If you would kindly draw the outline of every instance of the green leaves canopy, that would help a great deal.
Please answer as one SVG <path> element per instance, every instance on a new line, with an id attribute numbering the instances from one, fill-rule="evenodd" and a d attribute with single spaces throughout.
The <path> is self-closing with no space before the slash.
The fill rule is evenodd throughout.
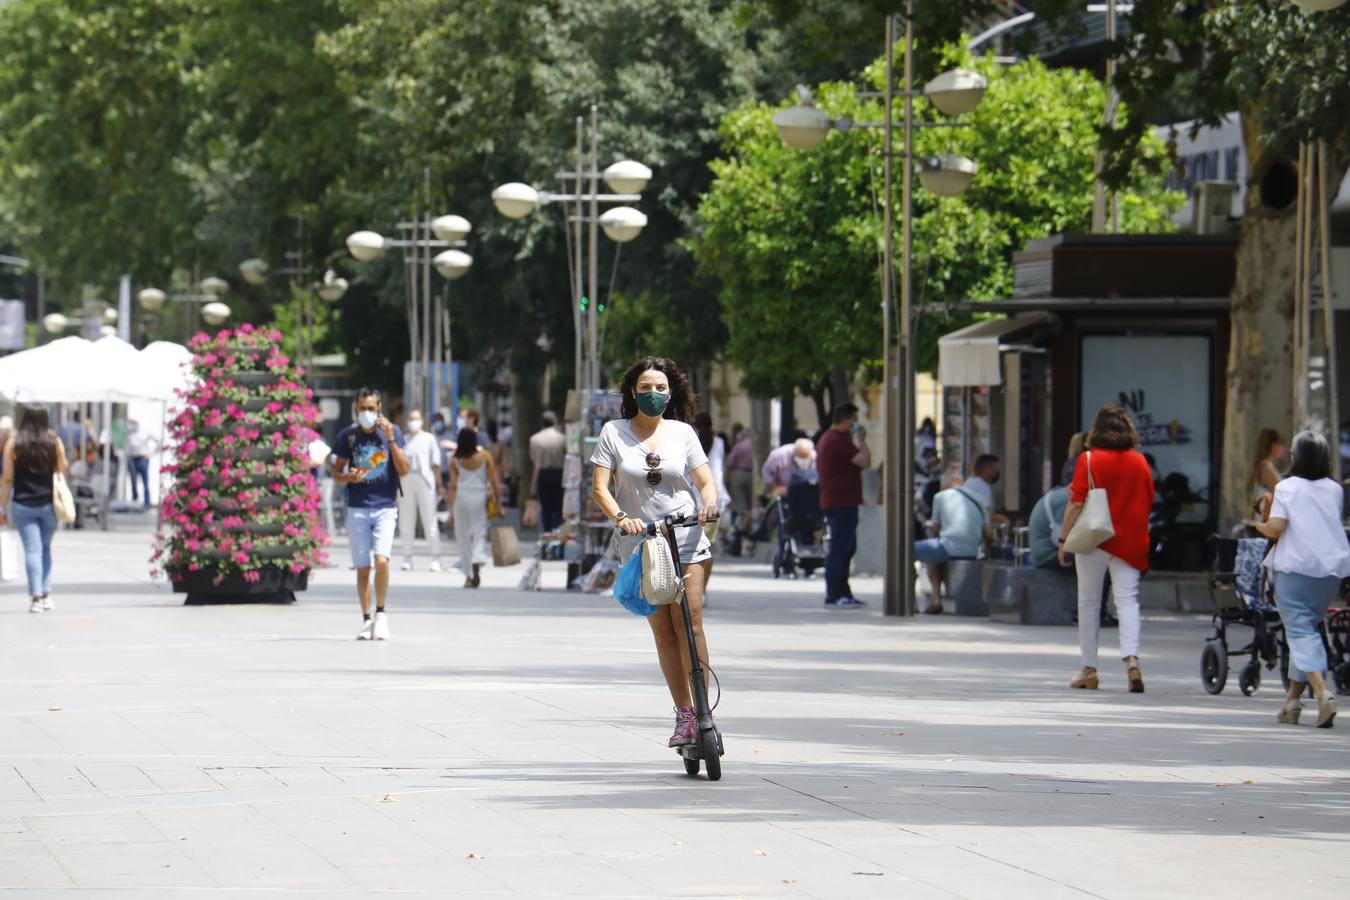
<path id="1" fill-rule="evenodd" d="M 731 113 L 722 124 L 728 157 L 712 164 L 716 179 L 699 206 L 703 227 L 691 244 L 702 270 L 721 279 L 724 318 L 729 332 L 728 358 L 745 372 L 747 388 L 766 395 L 798 387 L 814 388 L 837 366 L 849 371 L 880 365 L 882 320 L 879 304 L 881 205 L 884 201 L 879 130 L 834 134 L 816 151 L 798 152 L 783 145 L 770 121 L 777 108 L 753 102 Z M 914 286 L 915 304 L 1006 297 L 1012 292 L 1011 254 L 1032 238 L 1089 227 L 1091 214 L 1093 164 L 1104 90 L 1090 75 L 1070 70 L 1049 70 L 1034 60 L 1003 68 L 987 60 L 973 63 L 991 82 L 983 104 L 966 119 L 970 128 L 916 130 L 916 150 L 920 155 L 953 152 L 970 156 L 982 167 L 970 191 L 958 198 L 936 198 L 915 185 Z M 1182 197 L 1162 191 L 1147 170 L 1159 166 L 1163 145 L 1151 139 L 1120 198 L 1124 231 L 1163 231 Z M 826 83 L 816 91 L 817 105 L 833 116 L 865 122 L 884 118 L 880 103 L 858 99 L 856 84 Z M 936 336 L 954 323 L 925 318 L 920 331 L 920 366 L 934 365 Z M 862 81 L 876 89 L 884 72 L 879 62 L 868 69 Z M 932 120 L 938 114 L 925 102 L 917 103 L 917 118 Z"/>

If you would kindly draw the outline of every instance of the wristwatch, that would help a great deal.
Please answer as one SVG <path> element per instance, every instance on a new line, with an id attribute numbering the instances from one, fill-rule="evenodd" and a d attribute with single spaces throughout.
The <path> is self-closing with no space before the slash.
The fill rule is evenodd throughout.
<path id="1" fill-rule="evenodd" d="M 623 520 L 628 517 L 626 512 L 620 511 L 617 515 L 614 520 L 615 524 L 619 523 Z"/>

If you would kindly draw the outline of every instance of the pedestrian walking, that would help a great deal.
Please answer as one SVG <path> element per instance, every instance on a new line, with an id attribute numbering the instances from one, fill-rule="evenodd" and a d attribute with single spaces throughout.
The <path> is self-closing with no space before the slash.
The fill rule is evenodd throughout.
<path id="1" fill-rule="evenodd" d="M 870 451 L 866 443 L 866 433 L 858 421 L 858 407 L 851 403 L 843 403 L 834 410 L 831 425 L 821 436 L 816 446 L 816 463 L 820 485 L 820 504 L 829 526 L 829 543 L 825 565 L 826 594 L 823 605 L 835 608 L 858 608 L 866 605 L 853 596 L 849 582 L 849 572 L 857 543 L 858 508 L 863 502 L 861 471 L 871 467 Z"/>
<path id="2" fill-rule="evenodd" d="M 563 470 L 566 446 L 565 435 L 560 428 L 557 415 L 551 411 L 545 411 L 542 416 L 543 427 L 529 438 L 529 454 L 533 470 L 530 497 L 539 503 L 539 529 L 542 534 L 555 531 L 562 522 L 563 488 Z"/>
<path id="3" fill-rule="evenodd" d="M 489 560 L 487 549 L 490 505 L 500 509 L 500 495 L 494 464 L 487 450 L 478 446 L 479 432 L 466 426 L 458 434 L 456 449 L 450 461 L 449 502 L 466 588 L 478 588 L 481 583 L 481 566 Z"/>
<path id="4" fill-rule="evenodd" d="M 701 410 L 695 417 L 693 424 L 701 446 L 707 456 L 710 472 L 717 490 L 719 518 L 705 525 L 705 531 L 715 547 L 720 517 L 725 514 L 730 505 L 730 498 L 725 479 L 727 451 L 725 438 L 715 432 L 711 415 Z"/>
<path id="5" fill-rule="evenodd" d="M 1261 507 L 1266 520 L 1254 523 L 1257 530 L 1276 543 L 1266 559 L 1266 566 L 1273 573 L 1276 602 L 1290 651 L 1288 694 L 1276 720 L 1282 723 L 1297 724 L 1302 710 L 1300 699 L 1307 686 L 1318 703 L 1317 727 L 1331 728 L 1336 714 L 1336 699 L 1326 680 L 1327 651 L 1318 627 L 1339 595 L 1342 579 L 1350 576 L 1350 549 L 1342 521 L 1343 487 L 1331 477 L 1331 448 L 1320 434 L 1306 430 L 1295 437 L 1292 447 L 1292 466 L 1288 477 L 1280 481 Z"/>
<path id="6" fill-rule="evenodd" d="M 408 413 L 404 452 L 409 464 L 408 476 L 401 481 L 401 493 L 398 500 L 398 516 L 403 558 L 401 569 L 408 571 L 415 567 L 414 556 L 416 528 L 420 522 L 430 553 L 429 571 L 438 572 L 442 569 L 437 503 L 442 491 L 443 480 L 441 463 L 442 453 L 434 435 L 426 429 L 422 410 L 414 409 Z"/>
<path id="7" fill-rule="evenodd" d="M 150 457 L 157 450 L 158 440 L 135 419 L 129 419 L 127 425 L 127 453 L 133 503 L 138 500 L 138 482 L 141 487 L 144 507 L 149 509 L 152 505 L 150 493 Z"/>
<path id="8" fill-rule="evenodd" d="M 733 427 L 731 448 L 726 459 L 726 481 L 733 519 L 732 525 L 735 537 L 749 530 L 754 501 L 754 479 L 753 436 L 738 423 Z"/>
<path id="9" fill-rule="evenodd" d="M 1120 654 L 1126 666 L 1130 693 L 1145 692 L 1139 660 L 1140 642 L 1139 580 L 1149 564 L 1149 517 L 1153 507 L 1154 487 L 1147 460 L 1137 450 L 1139 439 L 1132 420 L 1122 406 L 1111 404 L 1100 409 L 1088 434 L 1085 451 L 1078 458 L 1061 529 L 1058 558 L 1061 565 L 1070 565 L 1064 545 L 1083 509 L 1090 487 L 1105 489 L 1114 535 L 1091 551 L 1072 555 L 1077 575 L 1078 619 L 1082 671 L 1071 683 L 1072 688 L 1094 689 L 1098 687 L 1098 647 L 1103 584 L 1109 570 L 1119 623 Z"/>
<path id="10" fill-rule="evenodd" d="M 672 359 L 646 356 L 629 367 L 621 380 L 621 417 L 604 424 L 594 454 L 593 498 L 605 515 L 622 531 L 621 554 L 625 559 L 641 544 L 648 523 L 659 523 L 666 517 L 696 515 L 701 524 L 716 518 L 718 498 L 708 462 L 690 422 L 698 411 L 685 374 Z M 667 744 L 673 748 L 696 742 L 696 720 L 689 677 L 692 668 L 679 604 L 662 605 L 648 617 L 664 678 L 676 710 L 675 729 Z M 704 588 L 713 568 L 710 542 L 701 528 L 680 528 L 676 533 L 685 575 L 685 596 L 702 664 L 706 667 L 709 659 L 702 615 Z"/>
<path id="11" fill-rule="evenodd" d="M 1281 478 L 1278 466 L 1285 456 L 1285 446 L 1278 431 L 1265 427 L 1258 433 L 1257 452 L 1251 475 L 1251 485 L 1253 501 L 1258 503 L 1267 493 L 1273 493 Z"/>
<path id="12" fill-rule="evenodd" d="M 389 634 L 386 606 L 389 581 L 389 565 L 398 518 L 398 500 L 402 479 L 409 475 L 410 465 L 404 450 L 405 439 L 402 431 L 384 416 L 379 391 L 363 386 L 357 393 L 355 410 L 357 422 L 339 433 L 333 449 L 335 459 L 334 476 L 336 483 L 346 485 L 346 531 L 349 539 L 363 621 L 357 640 L 388 640 Z M 371 571 L 373 567 L 375 606 L 371 609 Z"/>
<path id="13" fill-rule="evenodd" d="M 3 473 L 0 477 L 0 525 L 7 524 L 6 505 L 13 501 L 10 514 L 23 544 L 31 613 L 51 611 L 54 607 L 51 595 L 52 563 L 52 541 L 58 525 L 53 503 L 55 478 L 68 469 L 64 447 L 59 437 L 52 431 L 47 411 L 40 407 L 23 407 L 18 427 L 3 448 Z"/>

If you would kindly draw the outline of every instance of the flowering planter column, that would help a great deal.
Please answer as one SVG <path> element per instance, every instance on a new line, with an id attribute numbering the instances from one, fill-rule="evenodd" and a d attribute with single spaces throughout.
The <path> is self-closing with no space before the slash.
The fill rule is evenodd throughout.
<path id="1" fill-rule="evenodd" d="M 213 337 L 199 333 L 190 343 L 197 383 L 184 397 L 184 408 L 168 425 L 174 461 L 164 469 L 174 480 L 163 502 L 164 519 L 170 530 L 160 534 L 152 564 L 162 568 L 177 592 L 186 593 L 186 604 L 250 602 L 295 602 L 295 592 L 306 589 L 309 570 L 322 563 L 326 537 L 318 522 L 319 497 L 307 450 L 319 415 L 300 373 L 279 350 L 280 332 L 243 325 L 237 331 L 223 330 Z"/>

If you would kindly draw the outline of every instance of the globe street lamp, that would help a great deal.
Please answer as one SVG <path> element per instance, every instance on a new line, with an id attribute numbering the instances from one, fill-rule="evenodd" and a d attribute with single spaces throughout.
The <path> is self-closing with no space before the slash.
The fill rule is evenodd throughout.
<path id="1" fill-rule="evenodd" d="M 345 279 L 339 278 L 330 268 L 325 274 L 323 281 L 304 284 L 310 273 L 303 250 L 285 252 L 286 265 L 274 271 L 266 260 L 259 258 L 246 259 L 237 266 L 241 277 L 247 283 L 254 286 L 264 286 L 272 276 L 286 277 L 299 304 L 299 316 L 298 331 L 296 335 L 297 357 L 301 365 L 307 372 L 311 369 L 314 355 L 314 328 L 317 315 L 312 305 L 310 293 L 317 293 L 322 300 L 330 303 L 339 301 L 345 294 L 348 284 Z M 294 290 L 302 284 L 302 290 Z"/>
<path id="2" fill-rule="evenodd" d="M 541 207 L 556 203 L 572 204 L 564 219 L 573 225 L 572 251 L 575 255 L 570 265 L 572 310 L 574 327 L 574 383 L 581 398 L 602 387 L 602 362 L 599 314 L 603 309 L 600 299 L 598 256 L 600 230 L 617 245 L 634 240 L 647 224 L 647 216 L 631 206 L 621 205 L 601 214 L 599 205 L 636 203 L 653 175 L 651 169 L 639 161 L 623 159 L 599 171 L 598 106 L 591 106 L 588 160 L 585 147 L 587 131 L 584 117 L 576 118 L 575 171 L 555 173 L 563 184 L 565 192 L 551 193 L 520 182 L 505 183 L 492 191 L 491 198 L 500 213 L 510 219 L 523 219 Z M 582 224 L 588 225 L 588 244 L 583 244 Z M 601 193 L 601 179 L 613 193 Z M 571 181 L 572 191 L 565 191 Z"/>
<path id="3" fill-rule="evenodd" d="M 181 287 L 170 293 L 153 286 L 148 286 L 137 293 L 138 303 L 145 312 L 155 314 L 161 311 L 169 301 L 193 304 L 193 317 L 199 314 L 205 323 L 214 327 L 224 323 L 231 316 L 231 309 L 221 298 L 229 292 L 229 283 L 223 279 L 215 276 L 209 276 Z M 189 320 L 189 331 L 194 327 Z"/>
<path id="4" fill-rule="evenodd" d="M 369 230 L 356 231 L 348 236 L 345 243 L 351 255 L 360 262 L 372 262 L 391 249 L 406 249 L 404 260 L 409 289 L 408 311 L 410 355 L 413 365 L 411 407 L 441 406 L 441 394 L 449 388 L 450 341 L 449 318 L 446 298 L 438 294 L 434 296 L 431 287 L 431 272 L 433 268 L 448 282 L 462 278 L 472 266 L 472 257 L 461 249 L 472 230 L 471 222 L 459 215 L 441 215 L 429 220 L 419 213 L 413 221 L 397 223 L 398 230 L 410 236 L 394 239 Z M 425 382 L 435 360 L 434 382 L 438 396 L 428 398 Z M 320 288 L 320 296 L 327 299 L 337 293 L 338 281 L 345 292 L 346 281 L 334 278 L 327 294 Z M 433 257 L 432 252 L 445 248 Z"/>
<path id="5" fill-rule="evenodd" d="M 913 0 L 906 0 L 903 76 L 902 148 L 898 155 L 893 148 L 895 83 L 894 73 L 895 17 L 886 16 L 884 121 L 859 123 L 830 116 L 816 107 L 810 90 L 798 86 L 798 103 L 775 114 L 772 120 L 781 139 L 789 146 L 807 151 L 820 146 L 832 130 L 847 132 L 857 128 L 880 128 L 883 132 L 884 205 L 882 282 L 885 420 L 884 505 L 885 527 L 885 613 L 892 615 L 911 615 L 915 613 L 913 548 L 914 360 L 912 341 L 911 288 L 913 176 L 917 167 L 922 187 L 939 196 L 958 196 L 970 186 L 978 167 L 967 157 L 946 153 L 917 159 L 913 150 L 914 129 L 926 127 L 955 127 L 954 122 L 922 123 L 914 121 L 914 96 L 925 96 L 939 112 L 952 117 L 968 114 L 979 105 L 987 88 L 987 80 L 977 72 L 960 68 L 942 73 L 927 83 L 921 92 L 913 91 Z M 893 240 L 893 158 L 902 158 L 902 255 L 897 347 L 892 340 L 892 281 L 896 273 Z"/>

